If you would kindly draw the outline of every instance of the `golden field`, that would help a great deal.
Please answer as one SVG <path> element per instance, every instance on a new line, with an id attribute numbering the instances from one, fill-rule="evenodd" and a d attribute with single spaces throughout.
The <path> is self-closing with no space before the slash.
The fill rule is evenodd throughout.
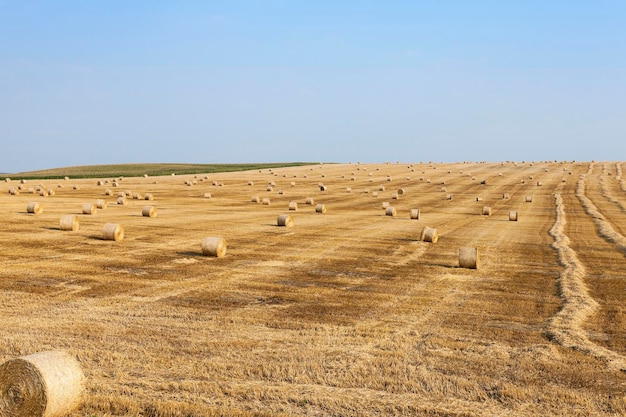
<path id="1" fill-rule="evenodd" d="M 27 180 L 18 196 L 6 191 L 19 185 L 19 177 L 4 184 L 0 199 L 0 362 L 44 350 L 64 350 L 78 358 L 87 380 L 82 406 L 70 416 L 447 416 L 626 415 L 626 186 L 621 177 L 622 163 L 611 162 L 326 164 L 211 174 L 125 177 L 113 188 L 111 178 L 54 180 Z M 201 243 L 206 236 L 223 237 L 229 245 L 225 257 L 202 256 Z M 478 247 L 480 264 L 477 270 L 458 267 L 460 247 Z M 126 231 L 123 241 L 102 240 L 104 223 L 120 223 Z M 77 231 L 60 231 L 60 217 L 75 213 L 81 226 Z M 105 198 L 108 208 L 83 216 L 81 206 Z M 438 243 L 419 241 L 424 225 L 438 229 Z M 287 228 L 275 225 L 279 214 L 291 214 L 295 226 Z M 29 202 L 40 202 L 42 214 L 26 213 Z M 153 193 L 154 201 L 132 199 L 132 193 Z M 156 206 L 157 217 L 141 216 L 145 205 Z M 130 191 L 126 205 L 116 205 L 117 193 Z M 385 216 L 383 201 L 396 208 L 397 216 Z M 53 196 L 39 197 L 37 186 L 56 191 Z M 270 205 L 250 202 L 254 195 L 272 200 Z M 420 208 L 420 220 L 409 219 L 409 210 Z M 520 221 L 509 221 L 510 210 L 518 211 Z M 317 203 L 325 203 L 326 214 L 314 211 Z M 299 203 L 296 211 L 287 210 L 290 200 Z M 491 207 L 491 216 L 482 216 L 483 206 Z M 307 197 L 315 199 L 315 205 L 304 204 Z"/>

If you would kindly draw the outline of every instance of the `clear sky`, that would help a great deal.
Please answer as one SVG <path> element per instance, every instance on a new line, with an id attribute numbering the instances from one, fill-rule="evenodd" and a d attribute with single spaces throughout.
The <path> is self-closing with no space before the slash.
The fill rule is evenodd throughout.
<path id="1" fill-rule="evenodd" d="M 527 160 L 626 160 L 626 0 L 559 0 L 307 1 L 285 0 L 249 1 L 228 0 L 184 1 L 52 1 L 0 0 L 0 172 L 14 172 L 74 165 L 138 162 L 189 162 L 200 163 L 310 161 L 337 162 Z"/>

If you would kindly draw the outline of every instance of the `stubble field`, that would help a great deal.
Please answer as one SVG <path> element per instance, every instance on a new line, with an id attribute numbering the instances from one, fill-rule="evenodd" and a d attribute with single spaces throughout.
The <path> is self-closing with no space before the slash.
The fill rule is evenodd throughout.
<path id="1" fill-rule="evenodd" d="M 45 350 L 64 350 L 77 357 L 87 378 L 83 405 L 71 416 L 363 416 L 410 415 L 445 416 L 626 415 L 626 185 L 621 177 L 622 162 L 515 163 L 329 164 L 209 174 L 122 178 L 114 188 L 112 178 L 53 180 L 29 180 L 17 196 L 5 191 L 20 184 L 17 177 L 4 185 L 0 198 L 0 361 Z M 223 237 L 229 245 L 225 258 L 202 257 L 201 241 L 208 236 Z M 479 269 L 458 268 L 458 252 L 461 247 L 479 248 Z M 113 222 L 125 226 L 125 239 L 115 242 L 101 239 L 103 224 Z M 81 223 L 78 231 L 60 231 L 59 218 L 74 213 Z M 93 215 L 81 215 L 81 205 L 105 198 L 109 206 Z M 438 243 L 419 241 L 424 225 L 438 229 Z M 291 214 L 295 224 L 290 229 L 275 225 L 278 214 Z M 39 185 L 56 193 L 44 198 L 27 190 Z M 43 206 L 42 214 L 28 214 L 25 207 L 35 200 Z M 117 192 L 131 191 L 125 206 L 116 204 Z M 157 217 L 142 217 L 144 205 L 156 206 Z M 154 201 L 132 199 L 132 193 L 153 193 Z M 397 209 L 397 216 L 385 216 L 384 201 Z M 271 205 L 250 202 L 254 196 L 271 199 Z M 408 218 L 412 208 L 420 208 L 419 221 Z M 511 209 L 519 212 L 519 221 L 508 221 Z M 325 203 L 326 214 L 314 211 L 317 203 Z M 289 201 L 298 202 L 298 211 L 288 211 Z M 491 216 L 482 215 L 483 206 L 491 207 Z"/>

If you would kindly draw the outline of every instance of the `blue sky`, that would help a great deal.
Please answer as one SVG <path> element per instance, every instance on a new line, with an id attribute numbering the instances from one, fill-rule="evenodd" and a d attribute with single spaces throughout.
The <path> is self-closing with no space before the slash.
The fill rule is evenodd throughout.
<path id="1" fill-rule="evenodd" d="M 291 1 L 0 1 L 0 172 L 14 172 L 75 165 L 139 162 L 241 162 L 332 161 L 336 162 L 526 160 L 626 160 L 626 2 L 617 0 L 561 1 Z"/>

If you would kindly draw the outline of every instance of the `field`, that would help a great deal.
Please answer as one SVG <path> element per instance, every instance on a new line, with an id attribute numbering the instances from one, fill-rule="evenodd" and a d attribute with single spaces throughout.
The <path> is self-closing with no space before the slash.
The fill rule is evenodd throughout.
<path id="1" fill-rule="evenodd" d="M 608 162 L 320 164 L 222 173 L 125 177 L 113 188 L 113 178 L 27 180 L 17 196 L 6 191 L 19 185 L 19 177 L 4 184 L 0 199 L 0 323 L 0 362 L 43 350 L 62 349 L 77 357 L 88 379 L 83 404 L 71 417 L 114 416 L 447 416 L 626 415 L 626 184 L 621 176 L 622 163 Z M 222 258 L 202 256 L 201 241 L 210 235 L 228 241 L 228 253 Z M 479 269 L 458 267 L 460 247 L 479 248 Z M 123 224 L 126 236 L 120 242 L 101 239 L 104 223 Z M 74 213 L 81 223 L 78 231 L 60 231 L 59 218 Z M 81 215 L 82 204 L 105 198 L 109 206 L 92 215 Z M 435 244 L 419 240 L 424 225 L 438 229 L 439 239 Z M 277 227 L 277 215 L 289 213 L 294 218 L 294 227 Z M 27 214 L 27 204 L 37 201 L 44 207 L 41 214 Z M 142 206 L 155 205 L 157 217 L 142 217 Z M 126 205 L 116 205 L 117 193 L 130 191 Z M 396 208 L 397 216 L 385 216 L 383 201 Z M 39 197 L 36 186 L 56 191 L 53 196 Z M 154 194 L 154 201 L 132 198 L 133 193 Z M 272 200 L 270 205 L 250 202 L 254 195 Z M 420 208 L 419 221 L 408 217 L 412 208 Z M 327 213 L 315 213 L 317 203 L 324 203 Z M 509 221 L 510 210 L 518 211 L 519 221 Z M 298 211 L 288 211 L 289 201 L 298 202 Z M 491 216 L 482 215 L 483 206 L 491 207 Z"/>

